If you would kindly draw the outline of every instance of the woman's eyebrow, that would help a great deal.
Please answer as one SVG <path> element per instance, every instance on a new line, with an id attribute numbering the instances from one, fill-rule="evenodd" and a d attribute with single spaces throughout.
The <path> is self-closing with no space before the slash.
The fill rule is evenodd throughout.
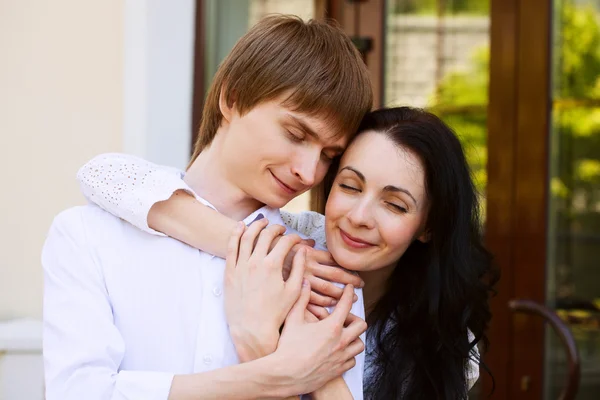
<path id="1" fill-rule="evenodd" d="M 354 168 L 350 166 L 345 166 L 339 171 L 348 170 L 354 172 L 363 183 L 367 182 L 366 181 L 365 177 L 361 172 Z"/>
<path id="2" fill-rule="evenodd" d="M 418 203 L 414 196 L 411 194 L 409 190 L 399 187 L 391 185 L 387 185 L 383 190 L 385 192 L 400 192 L 404 193 L 410 197 L 412 199 L 416 206 L 418 206 Z"/>

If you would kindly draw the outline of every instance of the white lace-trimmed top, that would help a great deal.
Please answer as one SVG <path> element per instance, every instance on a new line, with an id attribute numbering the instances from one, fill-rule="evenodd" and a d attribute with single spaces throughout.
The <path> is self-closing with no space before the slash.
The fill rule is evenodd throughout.
<path id="1" fill-rule="evenodd" d="M 108 153 L 97 156 L 81 167 L 77 174 L 81 189 L 87 200 L 98 205 L 106 211 L 130 223 L 139 229 L 154 235 L 166 236 L 162 233 L 154 230 L 147 225 L 148 213 L 153 204 L 169 199 L 176 190 L 185 190 L 206 205 L 205 201 L 197 196 L 183 180 L 183 172 L 174 168 L 157 165 L 141 158 L 130 155 L 115 153 Z M 325 228 L 325 217 L 318 213 L 310 211 L 298 213 L 290 213 L 280 209 L 282 219 L 287 226 L 315 240 L 318 246 L 326 247 Z M 467 366 L 466 377 L 469 390 L 479 378 L 479 365 L 471 358 Z M 370 365 L 369 358 L 375 355 L 368 350 L 371 346 L 367 343 L 365 366 L 365 379 L 369 376 Z M 476 345 L 472 351 L 475 357 L 480 356 Z M 473 334 L 469 331 L 469 341 L 475 340 Z"/>

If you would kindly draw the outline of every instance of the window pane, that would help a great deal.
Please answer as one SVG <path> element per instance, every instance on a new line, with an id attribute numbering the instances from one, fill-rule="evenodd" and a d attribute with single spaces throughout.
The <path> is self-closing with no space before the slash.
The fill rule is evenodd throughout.
<path id="1" fill-rule="evenodd" d="M 552 102 L 550 165 L 550 198 L 547 288 L 549 303 L 569 325 L 576 339 L 581 359 L 581 384 L 577 399 L 597 399 L 600 392 L 600 263 L 599 259 L 600 237 L 600 2 L 596 0 L 555 1 L 553 21 Z M 565 384 L 566 366 L 565 351 L 555 334 L 549 333 L 546 344 L 545 399 L 556 399 Z"/>
<path id="2" fill-rule="evenodd" d="M 439 116 L 455 130 L 462 142 L 481 197 L 482 212 L 485 218 L 485 199 L 487 151 L 486 147 L 489 64 L 489 0 L 392 0 L 387 2 L 386 34 L 385 87 L 385 106 L 407 105 L 427 108 Z"/>

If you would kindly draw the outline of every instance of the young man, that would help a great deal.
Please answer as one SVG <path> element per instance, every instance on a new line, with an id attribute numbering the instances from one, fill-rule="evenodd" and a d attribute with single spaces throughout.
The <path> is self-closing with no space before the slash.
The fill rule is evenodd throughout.
<path id="1" fill-rule="evenodd" d="M 225 261 L 168 238 L 145 234 L 94 206 L 77 207 L 61 213 L 53 222 L 42 256 L 45 275 L 44 316 L 44 347 L 47 399 L 148 399 L 165 400 L 217 398 L 276 398 L 311 392 L 350 368 L 357 352 L 356 339 L 365 329 L 364 321 L 355 321 L 343 327 L 353 301 L 350 285 L 331 316 L 317 323 L 305 324 L 303 318 L 309 289 L 302 282 L 303 251 L 298 253 L 288 282 L 282 282 L 281 270 L 236 266 L 245 270 L 228 284 L 248 289 L 245 296 L 223 301 L 223 293 Z M 368 73 L 352 43 L 339 29 L 319 22 L 304 22 L 294 17 L 276 16 L 261 21 L 240 40 L 218 70 L 207 98 L 199 138 L 184 182 L 203 203 L 248 224 L 261 215 L 283 226 L 277 209 L 323 180 L 332 158 L 341 153 L 364 114 L 371 108 L 372 97 Z M 276 264 L 300 238 L 292 236 L 281 239 L 269 254 Z M 361 398 L 362 369 L 346 380 L 355 398 Z M 264 249 L 281 232 L 274 228 L 261 235 L 255 249 Z M 139 171 L 130 170 L 134 182 L 146 179 Z M 179 188 L 164 188 L 165 199 Z M 240 253 L 251 251 L 242 243 Z M 279 328 L 285 319 L 285 328 L 280 336 Z"/>

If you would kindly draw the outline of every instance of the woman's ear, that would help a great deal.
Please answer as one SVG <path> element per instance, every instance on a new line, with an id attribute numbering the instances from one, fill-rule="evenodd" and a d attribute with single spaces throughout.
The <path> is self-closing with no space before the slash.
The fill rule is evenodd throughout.
<path id="1" fill-rule="evenodd" d="M 420 236 L 417 237 L 417 240 L 423 243 L 425 243 L 429 242 L 431 238 L 431 234 L 429 230 L 426 230 L 422 232 Z"/>
<path id="2" fill-rule="evenodd" d="M 226 93 L 227 89 L 223 84 L 219 96 L 219 108 L 225 122 L 230 122 L 232 118 L 235 111 L 235 101 L 230 101 L 231 104 L 229 104 L 226 98 L 225 91 Z"/>

